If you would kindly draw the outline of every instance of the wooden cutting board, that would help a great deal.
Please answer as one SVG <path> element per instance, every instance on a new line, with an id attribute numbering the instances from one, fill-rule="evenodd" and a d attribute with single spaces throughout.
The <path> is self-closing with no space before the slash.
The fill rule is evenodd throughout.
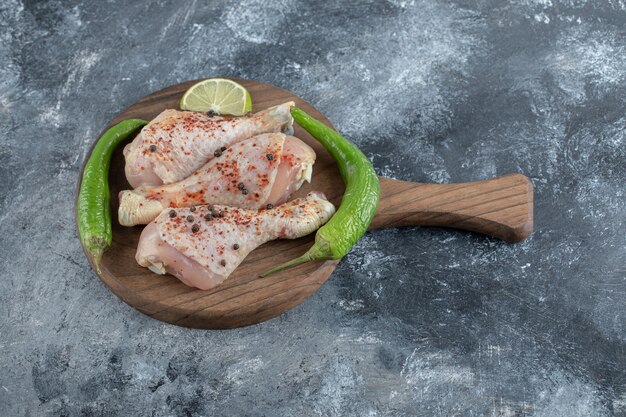
<path id="1" fill-rule="evenodd" d="M 274 266 L 303 254 L 313 242 L 314 234 L 300 239 L 269 242 L 252 252 L 225 282 L 214 290 L 202 291 L 188 287 L 172 276 L 159 276 L 137 264 L 134 257 L 142 227 L 124 228 L 117 223 L 118 192 L 130 188 L 124 176 L 124 160 L 122 152 L 125 143 L 118 147 L 112 158 L 109 180 L 112 198 L 113 244 L 103 257 L 100 278 L 112 291 L 130 305 L 153 318 L 181 326 L 211 329 L 234 328 L 264 321 L 283 313 L 302 302 L 314 292 L 329 278 L 339 261 L 329 261 L 310 263 L 260 279 L 259 274 Z M 454 184 L 424 184 L 400 181 L 381 177 L 381 198 L 378 212 L 370 229 L 401 226 L 433 226 L 450 227 L 482 233 L 511 242 L 522 241 L 533 231 L 533 187 L 526 176 L 514 174 L 479 182 Z M 314 190 L 322 191 L 338 207 L 345 189 L 334 160 L 309 134 L 296 125 L 295 135 L 313 147 L 317 154 L 311 184 L 306 184 L 293 197 L 303 196 Z M 107 128 L 126 118 L 141 118 L 150 120 L 166 108 L 177 108 L 182 95 L 195 81 L 190 81 L 169 87 L 145 97 L 129 107 L 111 121 Z M 249 80 L 237 80 L 251 92 L 254 112 L 288 101 L 295 101 L 297 106 L 332 127 L 331 123 L 315 108 L 290 92 L 271 85 Z M 94 262 L 85 251 L 92 266 Z"/>

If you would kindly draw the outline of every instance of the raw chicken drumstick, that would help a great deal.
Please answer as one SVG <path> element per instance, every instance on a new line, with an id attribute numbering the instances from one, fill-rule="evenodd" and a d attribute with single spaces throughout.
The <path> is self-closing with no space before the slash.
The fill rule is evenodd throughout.
<path id="1" fill-rule="evenodd" d="M 226 147 L 256 135 L 273 132 L 291 133 L 293 120 L 289 111 L 295 105 L 292 101 L 267 109 L 250 116 L 240 117 L 230 117 L 210 116 L 203 113 L 172 110 L 165 110 L 143 128 L 133 141 L 124 148 L 126 178 L 133 189 L 142 185 L 158 185 L 172 183 L 186 178 L 218 154 Z"/>
<path id="2" fill-rule="evenodd" d="M 149 223 L 168 207 L 174 208 L 205 204 L 220 204 L 242 208 L 257 209 L 269 205 L 278 205 L 286 201 L 292 193 L 299 189 L 305 180 L 311 181 L 312 167 L 315 161 L 315 152 L 307 145 L 299 139 L 279 133 L 270 133 L 257 136 L 236 144 L 224 151 L 222 155 L 211 160 L 191 176 L 177 183 L 159 186 L 147 186 L 119 192 L 120 204 L 117 216 L 121 225 L 128 226 Z"/>
<path id="3" fill-rule="evenodd" d="M 142 232 L 135 258 L 139 264 L 158 274 L 170 273 L 189 286 L 207 290 L 221 284 L 235 269 L 251 251 L 265 242 L 279 238 L 295 239 L 311 233 L 328 221 L 335 211 L 334 207 L 321 192 L 311 192 L 304 198 L 300 198 L 271 209 L 250 210 L 221 206 L 197 206 L 193 212 L 190 208 L 176 209 L 173 216 L 169 210 L 165 210 L 151 223 Z"/>

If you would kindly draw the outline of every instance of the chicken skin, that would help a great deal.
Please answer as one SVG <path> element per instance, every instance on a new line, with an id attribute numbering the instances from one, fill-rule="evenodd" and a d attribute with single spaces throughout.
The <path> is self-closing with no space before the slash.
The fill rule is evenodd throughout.
<path id="1" fill-rule="evenodd" d="M 169 109 L 162 112 L 140 131 L 134 140 L 124 148 L 125 166 L 126 177 L 131 187 L 136 188 L 143 185 L 157 185 L 173 183 L 186 178 L 229 146 L 258 134 L 276 132 L 291 133 L 293 120 L 290 111 L 294 103 L 288 102 L 248 116 L 242 117 L 228 117 L 212 116 L 202 113 Z"/>
<path id="2" fill-rule="evenodd" d="M 270 209 L 250 210 L 217 205 L 169 210 L 165 210 L 151 223 L 142 232 L 135 258 L 139 264 L 158 274 L 172 274 L 189 286 L 205 290 L 211 289 L 220 284 L 228 277 L 250 252 L 265 242 L 280 238 L 293 239 L 301 237 L 313 232 L 328 221 L 335 211 L 334 207 L 321 192 L 313 192 L 304 197 Z"/>
<path id="3" fill-rule="evenodd" d="M 164 209 L 206 204 L 218 204 L 241 208 L 256 209 L 269 205 L 279 205 L 286 201 L 292 193 L 298 190 L 305 181 L 311 181 L 312 167 L 315 161 L 315 152 L 307 145 L 297 138 L 279 133 L 270 133 L 260 135 L 238 143 L 227 149 L 218 157 L 214 158 L 189 177 L 179 182 L 160 186 L 146 186 L 120 192 L 120 204 L 117 216 L 121 225 L 128 226 L 146 224 L 155 219 Z"/>

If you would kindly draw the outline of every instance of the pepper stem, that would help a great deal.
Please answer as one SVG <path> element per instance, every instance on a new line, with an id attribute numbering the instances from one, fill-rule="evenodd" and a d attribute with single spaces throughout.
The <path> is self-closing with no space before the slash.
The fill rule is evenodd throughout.
<path id="1" fill-rule="evenodd" d="M 104 250 L 101 248 L 97 248 L 92 251 L 92 254 L 96 268 L 98 274 L 101 274 L 101 270 L 100 266 L 102 257 Z"/>
<path id="2" fill-rule="evenodd" d="M 286 262 L 275 267 L 261 274 L 260 277 L 264 278 L 270 275 L 296 266 L 311 261 L 332 259 L 332 257 L 328 243 L 321 241 L 317 241 L 306 253 L 301 256 Z"/>
<path id="3" fill-rule="evenodd" d="M 108 246 L 106 242 L 101 238 L 89 238 L 85 240 L 87 250 L 91 255 L 98 274 L 102 273 L 101 272 L 101 261 L 103 254 L 105 250 Z"/>
<path id="4" fill-rule="evenodd" d="M 304 263 L 315 260 L 307 253 L 299 257 L 279 265 L 259 275 L 262 278 L 268 277 L 267 276 L 286 269 L 291 268 Z"/>

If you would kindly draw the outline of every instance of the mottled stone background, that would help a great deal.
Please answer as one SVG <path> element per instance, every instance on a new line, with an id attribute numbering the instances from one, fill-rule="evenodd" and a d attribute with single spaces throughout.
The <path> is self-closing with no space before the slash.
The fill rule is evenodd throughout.
<path id="1" fill-rule="evenodd" d="M 0 415 L 171 416 L 247 415 L 252 416 L 626 416 L 626 3 L 622 0 L 353 1 L 343 2 L 283 0 L 214 1 L 1 1 L 0 15 Z M 77 241 L 73 217 L 74 192 L 80 167 L 97 134 L 121 109 L 157 89 L 188 79 L 226 75 L 262 80 L 290 90 L 314 104 L 371 158 L 379 174 L 405 180 L 440 182 L 475 180 L 518 171 L 531 177 L 536 188 L 536 231 L 528 241 L 515 245 L 464 232 L 411 228 L 371 232 L 351 251 L 325 286 L 301 306 L 267 323 L 231 331 L 202 331 L 179 328 L 150 319 L 118 300 L 91 271 Z"/>

